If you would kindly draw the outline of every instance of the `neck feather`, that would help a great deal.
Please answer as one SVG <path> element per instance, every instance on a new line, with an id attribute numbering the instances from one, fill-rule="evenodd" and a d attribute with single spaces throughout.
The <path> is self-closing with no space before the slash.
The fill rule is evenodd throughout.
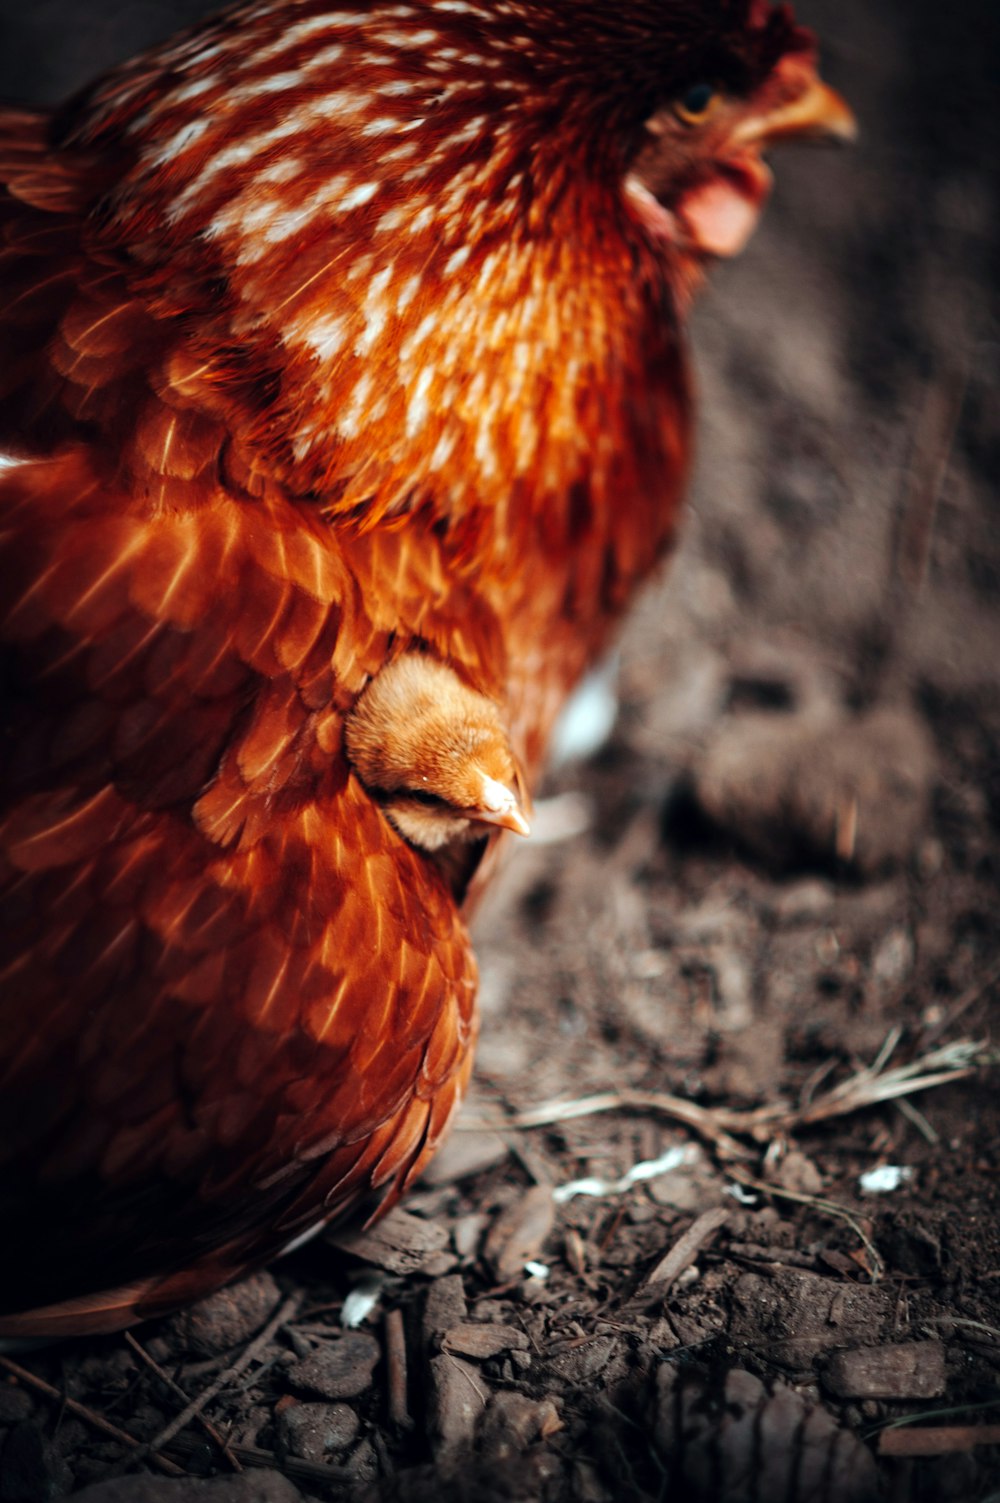
<path id="1" fill-rule="evenodd" d="M 619 457 L 636 434 L 673 419 L 680 353 L 675 324 L 687 273 L 651 242 L 623 191 L 624 149 L 638 100 L 592 71 L 601 46 L 571 45 L 558 9 L 536 0 L 492 6 L 447 0 L 357 10 L 304 1 L 247 6 L 132 65 L 96 92 L 71 137 L 93 149 L 126 140 L 118 183 L 103 205 L 100 233 L 159 284 L 160 305 L 197 333 L 205 390 L 216 401 L 220 384 L 251 385 L 246 437 L 292 494 L 317 498 L 331 515 L 364 510 L 368 522 L 430 502 L 454 524 L 483 509 L 503 511 L 513 496 L 534 513 L 629 484 Z M 594 25 L 606 7 L 578 6 L 577 25 Z M 641 388 L 645 405 L 665 409 L 636 415 L 627 396 Z"/>

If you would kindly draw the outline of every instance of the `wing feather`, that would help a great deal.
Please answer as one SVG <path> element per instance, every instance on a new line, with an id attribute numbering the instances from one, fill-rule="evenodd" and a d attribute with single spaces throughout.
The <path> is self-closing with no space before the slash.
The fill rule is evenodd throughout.
<path id="1" fill-rule="evenodd" d="M 342 749 L 342 716 L 391 650 L 417 639 L 488 665 L 475 671 L 494 684 L 503 672 L 501 636 L 489 612 L 459 634 L 454 618 L 467 586 L 453 577 L 431 526 L 358 528 L 283 494 L 251 440 L 255 415 L 237 354 L 201 350 L 185 330 L 183 285 L 152 295 L 133 289 L 127 271 L 90 253 L 84 217 L 102 186 L 95 167 L 49 155 L 42 117 L 0 113 L 0 261 L 6 296 L 0 315 L 0 444 L 24 461 L 0 472 L 0 652 L 11 689 L 0 746 L 0 892 L 0 1046 L 0 1301 L 0 1331 L 111 1329 L 210 1288 L 381 1185 L 392 1199 L 433 1151 L 466 1085 L 474 1027 L 475 968 L 465 928 L 442 876 L 403 841 L 350 772 Z"/>

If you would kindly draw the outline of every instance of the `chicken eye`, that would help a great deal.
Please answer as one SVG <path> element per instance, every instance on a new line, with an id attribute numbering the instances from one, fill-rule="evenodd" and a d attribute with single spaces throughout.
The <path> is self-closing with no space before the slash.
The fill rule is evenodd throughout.
<path id="1" fill-rule="evenodd" d="M 700 82 L 691 86 L 673 102 L 673 108 L 678 117 L 687 123 L 694 124 L 700 123 L 708 117 L 719 100 L 719 92 L 715 86 L 706 82 Z"/>

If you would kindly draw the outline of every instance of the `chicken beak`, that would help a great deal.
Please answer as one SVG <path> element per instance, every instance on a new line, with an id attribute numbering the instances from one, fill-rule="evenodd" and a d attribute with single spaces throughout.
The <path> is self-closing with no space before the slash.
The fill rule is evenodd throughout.
<path id="1" fill-rule="evenodd" d="M 813 78 L 798 98 L 767 113 L 749 117 L 738 125 L 732 137 L 735 144 L 765 150 L 774 144 L 787 140 L 826 139 L 848 143 L 856 139 L 858 131 L 856 117 L 840 94 L 818 78 Z"/>
<path id="2" fill-rule="evenodd" d="M 530 826 L 521 809 L 515 804 L 505 811 L 498 813 L 480 810 L 473 811 L 470 816 L 476 823 L 489 825 L 504 829 L 521 836 L 527 837 L 531 834 Z"/>
<path id="3" fill-rule="evenodd" d="M 465 811 L 468 818 L 476 823 L 494 826 L 525 837 L 530 835 L 530 826 L 526 818 L 517 795 L 503 783 L 489 777 L 484 777 L 482 799 L 475 809 Z"/>
<path id="4" fill-rule="evenodd" d="M 725 135 L 714 173 L 695 183 L 674 208 L 684 233 L 697 251 L 710 256 L 734 256 L 741 252 L 752 234 L 773 182 L 763 157 L 770 147 L 786 140 L 830 139 L 850 142 L 857 134 L 856 118 L 841 96 L 817 77 L 812 67 L 797 59 L 779 72 L 778 87 L 786 94 L 784 102 L 737 119 Z"/>

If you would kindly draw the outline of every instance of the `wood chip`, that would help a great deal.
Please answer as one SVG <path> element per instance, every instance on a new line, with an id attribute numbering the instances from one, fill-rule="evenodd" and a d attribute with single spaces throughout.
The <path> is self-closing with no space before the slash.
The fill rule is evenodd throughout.
<path id="1" fill-rule="evenodd" d="M 967 1452 L 978 1446 L 1000 1446 L 1000 1425 L 988 1425 L 948 1426 L 936 1427 L 906 1426 L 884 1431 L 879 1436 L 879 1454 L 884 1456 L 905 1457 L 935 1456 Z"/>
<path id="2" fill-rule="evenodd" d="M 692 1265 L 703 1248 L 727 1222 L 730 1214 L 727 1208 L 717 1207 L 701 1215 L 651 1270 L 644 1282 L 645 1286 L 661 1286 L 664 1293 Z"/>
<path id="3" fill-rule="evenodd" d="M 569 1227 L 564 1234 L 564 1252 L 566 1261 L 572 1272 L 578 1276 L 582 1276 L 587 1271 L 588 1257 L 587 1247 L 583 1239 L 575 1228 Z"/>
<path id="4" fill-rule="evenodd" d="M 469 1314 L 462 1277 L 458 1275 L 449 1275 L 436 1281 L 428 1288 L 424 1306 L 423 1331 L 425 1347 L 429 1347 L 449 1329 L 464 1322 Z"/>
<path id="5" fill-rule="evenodd" d="M 450 1328 L 445 1334 L 442 1345 L 445 1351 L 480 1360 L 485 1360 L 513 1350 L 524 1351 L 529 1349 L 528 1337 L 520 1330 L 506 1325 L 466 1322 Z"/>
<path id="6" fill-rule="evenodd" d="M 452 1184 L 459 1180 L 469 1177 L 504 1161 L 509 1155 L 509 1146 L 498 1133 L 489 1130 L 463 1131 L 459 1122 L 456 1129 L 421 1176 L 421 1185 L 438 1187 Z"/>
<path id="7" fill-rule="evenodd" d="M 823 1383 L 827 1391 L 839 1398 L 902 1400 L 907 1399 L 928 1399 L 940 1396 L 946 1389 L 945 1349 L 941 1341 L 925 1341 L 841 1350 L 831 1356 L 823 1376 Z"/>
<path id="8" fill-rule="evenodd" d="M 429 1365 L 431 1385 L 429 1420 L 432 1445 L 437 1462 L 449 1460 L 471 1446 L 479 1417 L 486 1407 L 490 1391 L 479 1370 L 455 1355 L 444 1354 L 432 1359 Z"/>
<path id="9" fill-rule="evenodd" d="M 471 1213 L 458 1219 L 453 1225 L 452 1238 L 456 1252 L 463 1258 L 475 1258 L 481 1239 L 488 1223 L 488 1217 L 480 1213 Z"/>
<path id="10" fill-rule="evenodd" d="M 334 1247 L 392 1273 L 405 1275 L 420 1271 L 433 1257 L 446 1249 L 449 1238 L 447 1230 L 438 1223 L 424 1220 L 396 1208 L 367 1230 L 355 1229 L 327 1233 L 327 1239 Z"/>
<path id="11" fill-rule="evenodd" d="M 531 1188 L 515 1203 L 500 1213 L 490 1230 L 484 1248 L 484 1255 L 499 1282 L 506 1283 L 517 1278 L 522 1274 L 527 1263 L 537 1259 L 555 1224 L 555 1206 L 551 1187 L 539 1185 Z"/>

